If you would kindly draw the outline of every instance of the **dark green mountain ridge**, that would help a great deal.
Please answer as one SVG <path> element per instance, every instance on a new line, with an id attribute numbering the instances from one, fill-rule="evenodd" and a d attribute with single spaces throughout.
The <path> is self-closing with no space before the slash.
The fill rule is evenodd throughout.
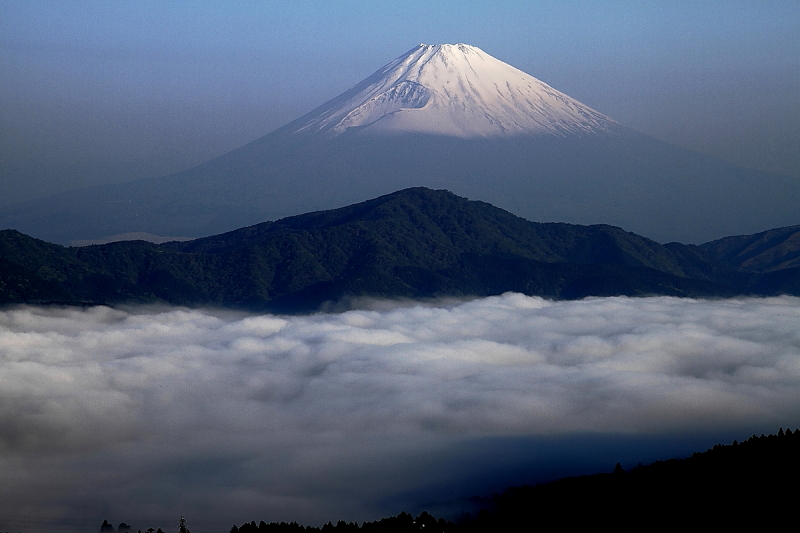
<path id="1" fill-rule="evenodd" d="M 318 309 L 323 302 L 358 296 L 385 297 L 485 296 L 510 291 L 555 298 L 578 298 L 591 295 L 664 295 L 706 297 L 746 294 L 800 294 L 798 227 L 770 231 L 759 236 L 733 237 L 697 246 L 674 243 L 664 245 L 613 226 L 530 222 L 484 202 L 470 201 L 443 190 L 410 188 L 347 207 L 290 217 L 192 241 L 156 245 L 139 240 L 76 248 L 68 248 L 38 240 L 13 230 L 0 231 L 0 302 L 85 304 L 156 303 L 227 306 L 266 310 L 302 312 Z"/>
<path id="2" fill-rule="evenodd" d="M 709 260 L 725 264 L 731 267 L 753 272 L 768 272 L 792 268 L 800 267 L 800 225 L 769 230 L 753 235 L 727 237 L 704 244 L 700 247 L 706 254 Z"/>

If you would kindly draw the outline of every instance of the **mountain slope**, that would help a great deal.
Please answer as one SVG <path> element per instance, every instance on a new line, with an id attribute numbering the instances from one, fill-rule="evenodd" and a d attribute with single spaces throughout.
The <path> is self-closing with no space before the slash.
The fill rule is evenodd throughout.
<path id="1" fill-rule="evenodd" d="M 755 272 L 767 272 L 800 267 L 800 225 L 770 230 L 753 235 L 729 237 L 703 244 L 700 248 L 704 251 L 711 260 L 723 263 L 735 268 Z"/>
<path id="2" fill-rule="evenodd" d="M 485 203 L 465 200 L 448 192 L 414 188 L 336 210 L 306 214 L 193 241 L 155 244 L 138 241 L 74 248 L 50 244 L 11 230 L 0 231 L 0 302 L 118 303 L 123 302 L 164 302 L 189 305 L 218 305 L 289 311 L 316 310 L 323 302 L 356 296 L 389 297 L 480 296 L 512 291 L 558 298 L 575 298 L 591 295 L 622 295 L 729 296 L 740 290 L 705 275 L 703 258 L 679 255 L 658 243 L 614 227 L 532 223 Z"/>
<path id="3" fill-rule="evenodd" d="M 785 480 L 800 474 L 800 430 L 784 432 L 782 427 L 776 435 L 755 435 L 740 443 L 735 441 L 730 445 L 716 445 L 704 452 L 696 452 L 690 458 L 661 460 L 625 471 L 619 466 L 614 472 L 564 478 L 543 484 L 512 487 L 490 498 L 474 497 L 461 505 L 482 508 L 476 513 L 462 515 L 456 524 L 436 519 L 424 511 L 416 520 L 406 513 L 361 525 L 341 521 L 322 528 L 282 523 L 246 523 L 231 530 L 240 533 L 267 533 L 291 531 L 320 532 L 380 532 L 407 533 L 430 530 L 445 533 L 476 533 L 529 530 L 533 524 L 589 528 L 608 527 L 617 530 L 639 529 L 657 517 L 659 525 L 682 529 L 689 523 L 707 529 L 732 528 L 763 528 L 765 518 L 763 509 L 789 509 L 794 503 L 794 492 L 785 488 Z M 781 528 L 793 528 L 796 520 L 792 513 L 776 513 L 769 515 L 770 525 Z"/>
<path id="4" fill-rule="evenodd" d="M 482 200 L 531 220 L 619 226 L 662 242 L 700 243 L 730 235 L 745 234 L 799 223 L 800 181 L 745 169 L 638 134 L 476 48 L 463 45 L 419 46 L 377 71 L 374 75 L 305 116 L 249 144 L 202 165 L 171 176 L 73 191 L 28 202 L 0 211 L 0 225 L 58 243 L 136 232 L 175 237 L 201 237 L 284 217 L 351 204 L 410 187 L 427 186 Z"/>
<path id="5" fill-rule="evenodd" d="M 545 484 L 510 488 L 486 502 L 488 508 L 466 521 L 458 530 L 467 532 L 512 531 L 535 520 L 562 520 L 568 515 L 570 526 L 582 528 L 610 527 L 616 529 L 638 529 L 657 518 L 660 527 L 684 529 L 689 523 L 699 528 L 713 530 L 762 528 L 764 521 L 763 509 L 783 509 L 793 505 L 794 493 L 786 488 L 783 479 L 791 479 L 800 472 L 800 462 L 797 458 L 800 450 L 800 432 L 780 429 L 776 435 L 755 435 L 740 443 L 734 440 L 731 445 L 717 445 L 703 453 L 696 452 L 690 458 L 661 461 L 624 471 L 619 464 L 613 473 L 564 478 Z M 768 519 L 778 527 L 794 526 L 794 516 L 778 512 Z M 623 501 L 625 507 L 617 509 Z"/>

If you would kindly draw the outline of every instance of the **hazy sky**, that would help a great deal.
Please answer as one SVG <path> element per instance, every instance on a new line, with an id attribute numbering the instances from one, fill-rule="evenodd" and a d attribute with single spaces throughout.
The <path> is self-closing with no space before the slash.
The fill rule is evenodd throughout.
<path id="1" fill-rule="evenodd" d="M 195 533 L 220 533 L 246 521 L 296 520 L 313 525 L 340 520 L 371 520 L 405 511 L 453 512 L 447 501 L 562 475 L 611 471 L 618 460 L 625 467 L 705 450 L 711 445 L 800 425 L 800 299 L 792 297 L 708 301 L 672 298 L 595 298 L 570 302 L 551 302 L 516 294 L 423 306 L 376 302 L 345 313 L 292 317 L 181 309 L 40 308 L 24 306 L 0 311 L 0 530 L 33 533 L 95 532 L 103 520 L 174 531 L 176 518 L 184 514 Z"/>
<path id="2" fill-rule="evenodd" d="M 743 164 L 800 176 L 800 79 L 800 1 L 692 1 L 426 2 L 306 1 L 282 2 L 248 1 L 208 2 L 0 0 L 0 204 L 77 186 L 166 174 L 186 168 L 261 136 L 334 97 L 418 43 L 469 43 L 640 131 Z"/>

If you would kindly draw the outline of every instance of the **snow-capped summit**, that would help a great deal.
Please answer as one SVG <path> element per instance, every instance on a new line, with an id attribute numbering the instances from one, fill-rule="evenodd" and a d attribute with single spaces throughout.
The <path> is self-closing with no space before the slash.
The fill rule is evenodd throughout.
<path id="1" fill-rule="evenodd" d="M 615 225 L 662 242 L 677 241 L 699 243 L 729 235 L 754 234 L 767 228 L 797 225 L 800 185 L 796 180 L 738 168 L 633 131 L 472 46 L 458 45 L 419 45 L 351 89 L 308 114 L 229 153 L 175 175 L 72 191 L 0 210 L 0 227 L 14 228 L 37 237 L 67 244 L 74 240 L 95 240 L 132 232 L 189 237 L 205 236 L 288 216 L 349 205 L 409 187 L 424 186 L 487 202 L 530 220 Z"/>
<path id="2" fill-rule="evenodd" d="M 426 133 L 466 138 L 548 134 L 560 136 L 575 133 L 596 133 L 620 126 L 617 122 L 560 92 L 537 79 L 495 58 L 476 47 L 464 44 L 420 45 L 388 64 L 357 85 L 290 125 L 289 132 L 323 132 L 334 137 L 349 130 L 367 133 Z"/>

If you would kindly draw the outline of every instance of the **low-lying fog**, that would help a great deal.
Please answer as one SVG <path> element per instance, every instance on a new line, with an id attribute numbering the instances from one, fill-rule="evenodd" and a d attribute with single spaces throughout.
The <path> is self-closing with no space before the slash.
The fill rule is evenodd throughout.
<path id="1" fill-rule="evenodd" d="M 370 520 L 406 511 L 453 512 L 459 498 L 567 473 L 610 471 L 618 460 L 626 467 L 762 432 L 800 425 L 800 299 L 790 297 L 709 301 L 669 298 L 599 298 L 557 303 L 516 293 L 464 302 L 359 302 L 360 310 L 309 316 L 242 315 L 226 311 L 177 308 L 8 308 L 0 313 L 0 531 L 95 531 L 103 519 L 140 528 L 174 528 L 179 515 L 185 515 L 193 532 L 227 532 L 235 522 L 282 520 L 317 525 L 330 520 Z"/>

